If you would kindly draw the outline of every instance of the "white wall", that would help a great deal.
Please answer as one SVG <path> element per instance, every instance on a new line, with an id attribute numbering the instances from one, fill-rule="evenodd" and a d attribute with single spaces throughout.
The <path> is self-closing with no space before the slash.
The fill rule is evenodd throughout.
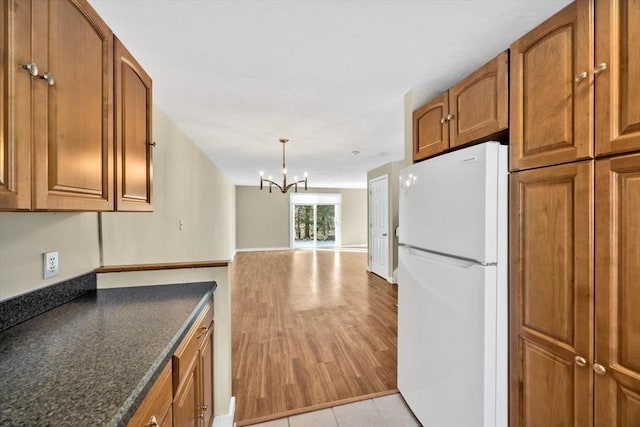
<path id="1" fill-rule="evenodd" d="M 269 193 L 267 189 L 261 191 L 258 187 L 246 186 L 237 186 L 236 191 L 236 209 L 237 245 L 238 249 L 283 248 L 290 248 L 290 236 L 289 223 L 290 208 L 289 195 L 278 192 Z M 341 223 L 341 242 L 342 246 L 366 245 L 367 239 L 367 191 L 363 189 L 325 189 L 309 188 L 308 193 L 342 193 Z"/>

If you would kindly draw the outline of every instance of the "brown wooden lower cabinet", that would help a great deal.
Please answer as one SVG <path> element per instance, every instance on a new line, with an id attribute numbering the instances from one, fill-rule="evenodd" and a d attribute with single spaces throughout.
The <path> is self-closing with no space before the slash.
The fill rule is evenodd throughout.
<path id="1" fill-rule="evenodd" d="M 199 427 L 211 427 L 214 412 L 213 401 L 214 397 L 213 390 L 213 299 L 211 299 L 201 312 L 167 364 L 128 423 L 128 427 L 159 427 L 186 427 L 190 426 Z"/>
<path id="2" fill-rule="evenodd" d="M 208 306 L 203 309 L 183 341 L 178 347 L 172 359 L 174 399 L 173 403 L 174 425 L 178 427 L 185 427 L 189 426 L 198 427 L 210 426 L 213 414 L 213 306 L 211 300 Z"/>
<path id="3" fill-rule="evenodd" d="M 167 363 L 158 378 L 150 389 L 145 398 L 129 421 L 128 426 L 134 427 L 143 426 L 172 426 L 171 403 L 172 405 L 172 374 L 171 363 Z"/>
<path id="4" fill-rule="evenodd" d="M 510 426 L 640 427 L 640 153 L 511 173 L 510 226 L 510 289 L 511 293 L 510 336 Z"/>

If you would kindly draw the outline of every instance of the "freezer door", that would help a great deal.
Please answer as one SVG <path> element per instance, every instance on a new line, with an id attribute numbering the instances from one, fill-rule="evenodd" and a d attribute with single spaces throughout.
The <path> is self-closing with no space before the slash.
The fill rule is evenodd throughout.
<path id="1" fill-rule="evenodd" d="M 507 148 L 495 142 L 488 142 L 423 161 L 402 170 L 400 174 L 399 213 L 400 243 L 415 247 L 474 260 L 484 263 L 497 263 L 498 220 L 506 222 L 506 213 L 499 209 L 499 198 L 507 195 Z"/>
<path id="2" fill-rule="evenodd" d="M 507 367 L 503 357 L 507 351 L 506 333 L 500 333 L 499 321 L 505 321 L 507 306 L 506 301 L 498 301 L 496 266 L 484 266 L 430 254 L 401 246 L 399 256 L 398 360 L 398 389 L 423 426 L 454 427 L 507 427 Z"/>

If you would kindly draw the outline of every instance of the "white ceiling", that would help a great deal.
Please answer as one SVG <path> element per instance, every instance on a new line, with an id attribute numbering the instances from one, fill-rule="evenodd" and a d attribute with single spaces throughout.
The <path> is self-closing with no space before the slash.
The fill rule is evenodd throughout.
<path id="1" fill-rule="evenodd" d="M 280 137 L 287 137 L 287 166 L 290 177 L 308 170 L 311 187 L 366 188 L 366 171 L 404 156 L 403 96 L 409 91 L 418 88 L 423 95 L 434 96 L 508 47 L 510 43 L 565 5 L 569 0 L 363 1 L 299 1 L 89 0 L 92 5 L 154 79 L 154 101 L 236 185 L 257 185 L 259 171 L 279 177 L 281 158 Z"/>

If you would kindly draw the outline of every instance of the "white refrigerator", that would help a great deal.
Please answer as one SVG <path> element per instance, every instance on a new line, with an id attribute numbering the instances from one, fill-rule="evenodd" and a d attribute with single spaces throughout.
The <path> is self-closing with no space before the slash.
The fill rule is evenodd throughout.
<path id="1" fill-rule="evenodd" d="M 508 324 L 507 254 L 508 238 L 507 204 L 508 176 L 507 147 L 495 142 L 487 142 L 420 162 L 401 171 L 399 201 L 398 336 L 398 389 L 420 422 L 426 427 L 506 427 L 508 406 L 507 380 Z"/>

